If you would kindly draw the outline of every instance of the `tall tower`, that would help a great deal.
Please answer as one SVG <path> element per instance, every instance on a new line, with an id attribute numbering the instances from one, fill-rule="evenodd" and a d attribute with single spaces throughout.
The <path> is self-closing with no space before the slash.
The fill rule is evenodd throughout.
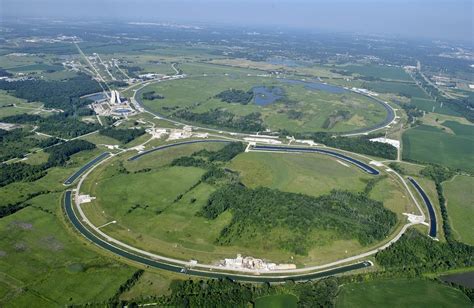
<path id="1" fill-rule="evenodd" d="M 113 105 L 115 104 L 116 100 L 116 95 L 115 90 L 112 90 L 111 93 L 110 104 Z"/>

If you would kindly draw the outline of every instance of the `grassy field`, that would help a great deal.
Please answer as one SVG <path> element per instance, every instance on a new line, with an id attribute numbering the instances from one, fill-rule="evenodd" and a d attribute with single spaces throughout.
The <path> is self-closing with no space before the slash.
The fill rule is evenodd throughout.
<path id="1" fill-rule="evenodd" d="M 349 65 L 345 66 L 338 67 L 345 70 L 350 72 L 364 76 L 385 79 L 390 80 L 413 81 L 410 77 L 402 68 L 398 67 L 394 67 L 379 65 Z"/>
<path id="2" fill-rule="evenodd" d="M 448 133 L 434 126 L 422 125 L 407 130 L 403 135 L 403 158 L 426 162 L 436 163 L 450 167 L 457 168 L 470 171 L 474 171 L 474 161 L 472 160 L 474 140 L 474 131 L 471 126 L 460 124 L 445 123 L 449 126 L 453 126 L 454 134 Z"/>
<path id="3" fill-rule="evenodd" d="M 337 162 L 332 158 L 315 154 L 291 154 L 251 152 L 241 154 L 233 160 L 229 166 L 230 169 L 237 171 L 241 174 L 242 182 L 247 186 L 253 188 L 260 186 L 278 189 L 284 191 L 300 193 L 315 196 L 328 193 L 333 189 L 340 187 L 355 192 L 361 191 L 365 187 L 366 181 L 371 177 L 353 166 L 346 166 Z"/>
<path id="4" fill-rule="evenodd" d="M 254 256 L 263 257 L 279 262 L 294 262 L 300 264 L 317 264 L 366 249 L 349 236 L 342 238 L 332 231 L 315 231 L 309 235 L 313 240 L 314 246 L 306 256 L 292 256 L 289 252 L 281 250 L 276 244 L 263 237 L 242 238 L 233 246 L 223 246 L 215 245 L 215 241 L 224 227 L 229 223 L 232 216 L 230 212 L 226 212 L 213 221 L 195 215 L 206 203 L 215 186 L 203 183 L 196 186 L 204 170 L 192 167 L 167 167 L 174 158 L 192 153 L 202 148 L 215 149 L 223 145 L 213 144 L 205 145 L 201 144 L 174 148 L 153 153 L 137 161 L 120 163 L 121 159 L 113 159 L 108 166 L 102 166 L 92 173 L 85 183 L 84 190 L 98 198 L 82 208 L 94 224 L 101 225 L 114 220 L 118 222 L 103 228 L 107 233 L 128 243 L 157 253 L 184 259 L 194 258 L 202 262 L 211 262 L 240 253 Z M 357 168 L 346 166 L 328 157 L 311 154 L 294 154 L 260 153 L 253 152 L 241 154 L 228 164 L 228 168 L 239 172 L 244 183 L 250 187 L 265 186 L 292 192 L 298 192 L 316 196 L 327 193 L 332 189 L 343 188 L 358 192 L 363 190 L 369 177 Z M 403 191 L 390 177 L 383 180 L 375 186 L 372 197 L 387 204 L 387 207 L 399 214 L 410 210 L 409 201 L 400 202 L 403 198 Z M 285 229 L 275 229 L 272 236 L 276 238 L 285 236 Z M 129 173 L 120 172 L 121 166 L 125 167 Z"/>
<path id="5" fill-rule="evenodd" d="M 164 96 L 164 99 L 151 101 L 144 100 L 144 105 L 152 111 L 165 115 L 169 115 L 184 108 L 194 113 L 203 113 L 212 109 L 221 108 L 241 117 L 254 112 L 261 113 L 264 125 L 272 130 L 285 129 L 293 131 L 348 131 L 373 125 L 382 121 L 385 117 L 385 111 L 382 106 L 365 97 L 354 93 L 332 94 L 327 92 L 307 89 L 302 84 L 288 84 L 272 78 L 249 76 L 239 68 L 203 64 L 191 68 L 196 73 L 202 71 L 201 75 L 181 80 L 156 84 L 145 87 L 141 92 L 154 91 Z M 219 93 L 230 88 L 247 91 L 256 86 L 276 86 L 284 90 L 290 102 L 281 102 L 260 106 L 253 103 L 246 105 L 226 103 L 213 97 Z M 325 121 L 338 110 L 351 112 L 347 119 L 338 122 L 331 128 L 324 128 Z M 289 116 L 289 112 L 298 112 L 298 117 L 293 118 Z M 183 69 L 187 66 L 183 65 Z"/>
<path id="6" fill-rule="evenodd" d="M 413 97 L 412 99 L 411 97 L 411 103 L 417 107 L 419 109 L 428 112 L 433 112 L 439 114 L 450 115 L 455 116 L 459 116 L 459 113 L 456 112 L 449 108 L 446 104 L 442 105 L 441 105 L 433 100 L 428 98 Z"/>
<path id="7" fill-rule="evenodd" d="M 472 227 L 474 224 L 474 194 L 473 190 L 474 184 L 474 177 L 464 176 L 458 175 L 453 180 L 443 183 L 444 191 L 447 201 L 448 212 L 452 228 L 457 239 L 470 245 L 474 245 L 474 234 Z"/>
<path id="8" fill-rule="evenodd" d="M 254 308 L 296 308 L 297 306 L 297 299 L 294 295 L 288 294 L 278 294 L 280 295 L 275 295 L 267 296 L 256 299 Z"/>
<path id="9" fill-rule="evenodd" d="M 92 251 L 79 241 L 66 229 L 62 219 L 62 212 L 60 207 L 62 198 L 60 192 L 39 196 L 29 201 L 30 206 L 12 215 L 0 219 L 0 231 L 3 235 L 0 241 L 0 283 L 7 287 L 0 300 L 0 305 L 7 302 L 9 307 L 23 307 L 34 302 L 36 307 L 48 307 L 69 304 L 83 304 L 90 301 L 96 301 L 107 300 L 117 291 L 119 286 L 132 275 L 134 269 L 103 257 Z"/>
<path id="10" fill-rule="evenodd" d="M 356 283 L 344 285 L 337 298 L 336 307 L 340 308 L 349 307 L 449 307 L 472 307 L 469 299 L 460 291 L 443 285 L 434 281 L 415 279 L 411 280 L 399 279 L 381 280 L 363 283 Z"/>
<path id="11" fill-rule="evenodd" d="M 376 92 L 383 93 L 393 93 L 401 96 L 416 97 L 416 98 L 429 99 L 429 96 L 419 87 L 413 83 L 391 82 L 379 81 L 374 82 L 367 82 L 362 85 L 365 87 Z"/>

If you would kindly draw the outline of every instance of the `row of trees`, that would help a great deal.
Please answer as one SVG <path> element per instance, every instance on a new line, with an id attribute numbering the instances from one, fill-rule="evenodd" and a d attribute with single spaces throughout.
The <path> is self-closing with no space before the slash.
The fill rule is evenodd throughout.
<path id="1" fill-rule="evenodd" d="M 228 111 L 220 109 L 214 109 L 201 113 L 196 113 L 186 110 L 179 110 L 173 113 L 173 116 L 190 122 L 194 122 L 226 128 L 243 132 L 255 132 L 264 131 L 265 129 L 260 113 L 256 112 L 243 116 L 238 116 Z"/>
<path id="2" fill-rule="evenodd" d="M 316 141 L 314 142 L 325 144 L 325 145 L 353 152 L 391 159 L 396 159 L 397 155 L 397 149 L 392 145 L 384 143 L 369 141 L 373 138 L 379 137 L 381 135 L 374 134 L 365 136 L 351 137 L 335 136 L 332 134 L 323 132 L 309 133 L 296 133 L 294 134 L 283 129 L 280 134 L 288 136 L 293 136 L 299 139 L 310 139 Z"/>
<path id="3" fill-rule="evenodd" d="M 149 92 L 145 92 L 142 94 L 142 98 L 148 100 L 162 99 L 166 98 L 162 95 L 158 94 L 154 91 L 147 91 Z"/>
<path id="4" fill-rule="evenodd" d="M 356 237 L 362 245 L 366 245 L 386 237 L 396 222 L 396 214 L 384 208 L 381 202 L 370 199 L 364 194 L 355 194 L 347 191 L 333 190 L 330 194 L 316 197 L 293 193 L 283 192 L 274 189 L 264 188 L 249 189 L 241 184 L 229 184 L 218 189 L 211 195 L 207 203 L 197 215 L 210 219 L 216 219 L 219 215 L 228 210 L 232 211 L 233 217 L 229 225 L 223 229 L 217 242 L 221 244 L 231 244 L 246 235 L 250 237 L 252 232 L 268 236 L 274 228 L 284 228 L 294 235 L 290 240 L 283 239 L 276 243 L 280 248 L 300 254 L 306 254 L 310 244 L 309 239 L 301 234 L 307 234 L 314 230 L 332 230 L 342 237 L 347 238 Z"/>
<path id="5" fill-rule="evenodd" d="M 133 302 L 120 302 L 115 298 L 111 298 L 107 304 L 115 306 L 121 306 L 136 307 L 140 304 L 151 302 L 158 306 L 175 307 L 248 307 L 253 306 L 258 298 L 263 296 L 283 294 L 290 294 L 295 295 L 298 299 L 298 307 L 333 307 L 338 290 L 338 283 L 336 278 L 328 278 L 322 280 L 297 284 L 291 283 L 277 285 L 244 283 L 233 281 L 229 279 L 191 280 L 173 280 L 170 287 L 170 294 L 162 296 L 154 296 L 138 299 Z"/>

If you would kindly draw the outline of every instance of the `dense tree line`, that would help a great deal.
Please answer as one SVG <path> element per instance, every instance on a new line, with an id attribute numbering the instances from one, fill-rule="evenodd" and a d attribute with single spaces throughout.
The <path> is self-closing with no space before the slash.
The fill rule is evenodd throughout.
<path id="1" fill-rule="evenodd" d="M 124 144 L 125 144 L 144 134 L 145 134 L 145 129 L 118 129 L 110 127 L 109 127 L 99 131 L 100 134 L 106 136 L 110 137 L 119 141 Z"/>
<path id="2" fill-rule="evenodd" d="M 172 114 L 173 116 L 190 122 L 194 122 L 231 129 L 243 132 L 255 132 L 264 131 L 265 129 L 260 113 L 253 113 L 243 116 L 238 116 L 228 111 L 220 109 L 213 109 L 203 113 L 196 113 L 186 110 L 179 110 Z"/>
<path id="3" fill-rule="evenodd" d="M 310 133 L 299 133 L 293 134 L 287 131 L 282 131 L 282 135 L 292 135 L 296 138 L 301 139 L 311 139 L 318 143 L 321 143 L 333 147 L 353 152 L 375 156 L 390 159 L 396 159 L 397 155 L 397 149 L 392 145 L 384 143 L 370 141 L 370 139 L 380 136 L 378 135 L 371 135 L 355 137 L 351 137 L 335 136 L 329 133 L 322 132 Z"/>
<path id="4" fill-rule="evenodd" d="M 294 294 L 298 299 L 298 307 L 333 307 L 335 303 L 335 299 L 339 288 L 337 279 L 333 278 L 327 278 L 322 280 L 295 284 L 291 282 L 279 285 L 243 283 L 225 279 L 193 280 L 175 280 L 171 283 L 169 295 L 148 297 L 139 299 L 131 302 L 120 302 L 114 297 L 106 304 L 116 306 L 121 306 L 136 307 L 140 304 L 145 304 L 151 302 L 158 306 L 169 307 L 248 307 L 254 305 L 256 300 L 260 297 L 271 295 L 286 294 Z"/>
<path id="5" fill-rule="evenodd" d="M 442 185 L 442 182 L 448 180 L 454 176 L 455 172 L 447 167 L 443 167 L 438 165 L 430 165 L 423 169 L 420 173 L 425 176 L 432 179 L 435 183 L 442 219 L 443 225 L 442 223 L 443 230 L 446 240 L 450 243 L 456 244 L 456 242 L 453 235 L 451 226 L 449 220 L 447 208 Z"/>
<path id="6" fill-rule="evenodd" d="M 147 91 L 149 92 L 145 92 L 142 94 L 142 98 L 148 100 L 162 99 L 166 98 L 162 95 L 158 94 L 154 91 Z"/>
<path id="7" fill-rule="evenodd" d="M 0 129 L 0 161 L 4 161 L 16 157 L 21 158 L 26 154 L 28 150 L 36 147 L 43 148 L 53 145 L 59 142 L 60 140 L 56 138 L 52 138 L 40 139 L 34 138 L 34 133 L 30 132 L 20 129 L 16 129 L 9 131 L 4 130 Z"/>
<path id="8" fill-rule="evenodd" d="M 394 270 L 411 271 L 417 273 L 443 271 L 449 269 L 456 268 L 469 267 L 474 265 L 474 247 L 456 242 L 447 243 L 433 240 L 414 229 L 408 229 L 404 235 L 395 243 L 390 246 L 386 249 L 381 251 L 376 254 L 376 258 L 377 262 L 386 268 Z"/>
<path id="9" fill-rule="evenodd" d="M 279 191 L 274 189 L 264 188 L 249 189 L 241 184 L 229 184 L 218 189 L 211 195 L 207 203 L 197 215 L 210 219 L 214 219 L 227 210 L 232 211 L 233 217 L 230 223 L 222 231 L 216 242 L 225 245 L 231 244 L 249 232 L 255 232 L 268 235 L 273 228 L 284 227 L 295 235 L 289 240 L 282 240 L 277 243 L 279 247 L 299 254 L 306 254 L 311 240 L 304 235 L 316 229 L 333 230 L 341 236 L 346 237 L 355 236 L 363 246 L 386 237 L 396 222 L 396 214 L 384 208 L 382 203 L 371 199 L 363 194 L 356 194 L 346 191 L 334 190 L 330 194 L 317 197 Z"/>
<path id="10" fill-rule="evenodd" d="M 8 216 L 17 212 L 18 211 L 31 205 L 30 203 L 27 203 L 27 201 L 31 200 L 31 199 L 40 195 L 50 193 L 50 191 L 38 191 L 40 192 L 31 193 L 27 195 L 26 200 L 20 201 L 15 203 L 11 203 L 1 206 L 0 207 L 0 218 L 2 218 Z"/>
<path id="11" fill-rule="evenodd" d="M 75 140 L 53 146 L 45 150 L 49 155 L 47 162 L 41 165 L 30 165 L 22 162 L 9 164 L 0 164 L 0 188 L 11 183 L 19 181 L 24 181 L 28 182 L 36 180 L 46 175 L 48 168 L 64 165 L 72 155 L 81 151 L 95 148 L 95 145 L 84 140 Z"/>
<path id="12" fill-rule="evenodd" d="M 91 123 L 86 123 L 75 118 L 66 113 L 61 113 L 46 117 L 42 117 L 37 115 L 23 114 L 15 115 L 2 118 L 1 121 L 11 123 L 38 125 L 38 131 L 55 136 L 68 139 L 80 136 L 97 130 L 101 127 L 99 124 Z"/>
<path id="13" fill-rule="evenodd" d="M 114 302 L 119 300 L 120 295 L 131 289 L 136 283 L 144 273 L 145 271 L 141 269 L 140 269 L 136 271 L 135 271 L 130 278 L 126 280 L 123 284 L 120 285 L 117 291 L 111 299 L 110 301 Z"/>
<path id="14" fill-rule="evenodd" d="M 99 84 L 84 73 L 73 78 L 59 81 L 37 79 L 33 80 L 13 81 L 9 82 L 4 80 L 0 80 L 0 89 L 6 90 L 13 95 L 20 98 L 25 99 L 30 102 L 43 102 L 47 108 L 53 108 L 65 110 L 70 110 L 80 105 L 79 97 L 88 94 L 98 92 L 102 90 Z"/>
<path id="15" fill-rule="evenodd" d="M 225 102 L 230 103 L 238 103 L 243 105 L 247 105 L 253 99 L 254 95 L 252 90 L 246 91 L 235 89 L 229 89 L 221 92 L 215 96 L 216 98 L 220 99 Z"/>

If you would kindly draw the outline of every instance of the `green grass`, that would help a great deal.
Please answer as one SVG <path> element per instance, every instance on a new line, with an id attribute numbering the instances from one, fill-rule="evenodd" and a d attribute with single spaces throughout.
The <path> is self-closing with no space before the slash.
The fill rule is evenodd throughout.
<path id="1" fill-rule="evenodd" d="M 472 160 L 474 140 L 474 135 L 462 133 L 471 130 L 470 126 L 458 124 L 455 127 L 459 134 L 450 134 L 438 128 L 432 126 L 422 125 L 407 130 L 403 135 L 403 159 L 410 159 L 425 162 L 435 163 L 451 167 L 470 171 L 474 171 L 474 160 Z"/>
<path id="2" fill-rule="evenodd" d="M 417 107 L 418 109 L 423 110 L 427 112 L 433 112 L 435 113 L 448 115 L 459 116 L 459 113 L 456 112 L 451 109 L 445 104 L 442 106 L 437 102 L 431 99 L 420 98 L 418 97 L 414 97 L 411 99 L 411 103 Z"/>
<path id="3" fill-rule="evenodd" d="M 342 66 L 339 68 L 364 76 L 378 78 L 391 80 L 395 80 L 410 81 L 412 80 L 408 74 L 400 67 L 392 67 L 380 65 L 349 65 L 347 66 Z"/>
<path id="4" fill-rule="evenodd" d="M 105 258 L 88 249 L 86 245 L 74 238 L 70 231 L 66 231 L 62 218 L 61 203 L 62 193 L 54 193 L 36 197 L 29 201 L 30 206 L 12 215 L 0 219 L 0 233 L 3 234 L 0 240 L 0 249 L 3 253 L 0 257 L 0 283 L 8 284 L 7 295 L 0 300 L 0 306 L 4 304 L 10 307 L 22 307 L 34 304 L 38 307 L 62 306 L 68 304 L 84 304 L 88 302 L 106 300 L 112 296 L 123 282 L 130 277 L 134 270 L 128 266 L 122 265 L 110 259 Z"/>
<path id="5" fill-rule="evenodd" d="M 364 181 L 372 178 L 365 174 L 353 165 L 344 166 L 332 158 L 316 154 L 295 154 L 251 152 L 241 154 L 234 159 L 229 166 L 229 168 L 239 172 L 243 183 L 250 188 L 255 188 L 260 186 L 277 189 L 288 192 L 301 193 L 309 195 L 316 196 L 329 193 L 333 189 L 340 187 L 355 192 L 362 191 L 366 185 Z"/>
<path id="6" fill-rule="evenodd" d="M 444 192 L 447 200 L 447 205 L 449 217 L 455 235 L 457 239 L 470 245 L 474 245 L 474 234 L 472 226 L 474 225 L 474 190 L 473 192 L 474 184 L 474 177 L 458 175 L 453 180 L 443 183 Z"/>
<path id="7" fill-rule="evenodd" d="M 181 80 L 150 85 L 144 88 L 137 96 L 141 99 L 140 93 L 154 91 L 164 96 L 164 99 L 151 101 L 143 100 L 144 105 L 152 111 L 169 116 L 177 110 L 185 108 L 194 113 L 203 113 L 212 109 L 221 108 L 240 116 L 248 115 L 253 112 L 261 113 L 264 125 L 272 130 L 285 129 L 298 132 L 317 131 L 348 131 L 365 127 L 381 122 L 387 116 L 384 108 L 372 100 L 364 96 L 353 93 L 335 94 L 319 91 L 306 89 L 303 85 L 282 83 L 273 78 L 269 78 L 250 76 L 241 72 L 242 69 L 209 65 L 203 65 L 202 71 L 207 72 L 208 76 L 197 76 Z M 259 106 L 253 103 L 246 105 L 226 103 L 213 97 L 221 92 L 230 88 L 247 91 L 253 87 L 262 85 L 269 86 L 277 86 L 283 89 L 292 103 L 275 103 L 264 106 Z M 340 121 L 333 127 L 329 129 L 322 128 L 326 119 L 340 109 L 351 112 L 351 116 L 346 120 Z M 301 113 L 301 117 L 296 119 L 288 118 L 288 111 L 296 111 Z"/>
<path id="8" fill-rule="evenodd" d="M 471 307 L 470 301 L 461 291 L 454 289 L 433 281 L 417 279 L 410 280 L 402 279 L 394 279 L 392 280 L 378 280 L 369 282 L 344 285 L 337 298 L 336 307 L 429 307 Z"/>
<path id="9" fill-rule="evenodd" d="M 294 295 L 288 294 L 280 294 L 278 295 L 273 295 L 261 297 L 256 299 L 254 308 L 296 308 L 297 306 L 297 299 Z"/>
<path id="10" fill-rule="evenodd" d="M 390 82 L 380 81 L 374 82 L 367 82 L 362 85 L 371 90 L 382 93 L 392 93 L 403 96 L 416 97 L 416 98 L 429 99 L 429 96 L 419 87 L 413 83 Z"/>

